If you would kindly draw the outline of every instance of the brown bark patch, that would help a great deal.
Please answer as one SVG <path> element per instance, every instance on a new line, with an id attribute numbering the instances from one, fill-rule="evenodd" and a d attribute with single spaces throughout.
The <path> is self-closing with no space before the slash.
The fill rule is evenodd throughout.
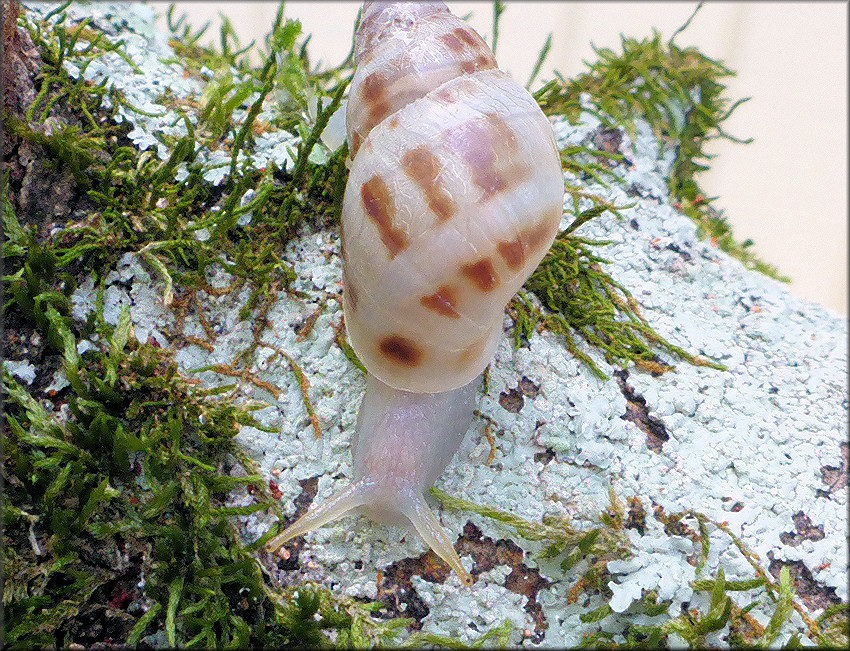
<path id="1" fill-rule="evenodd" d="M 841 458 L 838 466 L 832 466 L 826 465 L 820 468 L 823 483 L 827 486 L 827 490 L 818 489 L 818 493 L 827 498 L 832 494 L 848 486 L 848 462 L 850 455 L 848 451 L 848 444 L 845 442 L 841 444 Z"/>
<path id="2" fill-rule="evenodd" d="M 817 541 L 825 538 L 824 525 L 819 525 L 815 526 L 807 515 L 800 510 L 791 517 L 795 528 L 795 532 L 781 532 L 780 539 L 784 544 L 796 547 L 805 540 Z"/>
<path id="3" fill-rule="evenodd" d="M 494 541 L 490 538 L 483 536 L 480 529 L 468 521 L 464 528 L 463 535 L 456 546 L 459 554 L 470 554 L 475 562 L 471 573 L 476 577 L 500 565 L 511 566 L 511 573 L 506 577 L 504 587 L 512 592 L 526 596 L 527 600 L 525 610 L 531 617 L 535 625 L 535 632 L 531 639 L 535 643 L 542 641 L 548 626 L 542 607 L 536 600 L 539 591 L 548 587 L 551 583 L 541 575 L 537 569 L 531 569 L 523 561 L 524 551 L 512 541 L 505 539 Z"/>
<path id="4" fill-rule="evenodd" d="M 499 404 L 507 411 L 514 413 L 519 413 L 524 405 L 524 399 L 522 393 L 518 389 L 512 388 L 506 391 L 501 393 L 499 397 Z"/>
<path id="5" fill-rule="evenodd" d="M 792 586 L 797 597 L 811 610 L 823 609 L 841 602 L 834 587 L 828 587 L 815 580 L 811 572 L 802 561 L 781 561 L 772 558 L 773 553 L 769 551 L 767 556 L 771 557 L 768 570 L 773 577 L 778 582 L 782 566 L 788 566 Z"/>
<path id="6" fill-rule="evenodd" d="M 628 371 L 622 370 L 613 372 L 621 391 L 626 399 L 627 403 L 626 413 L 622 415 L 621 419 L 632 422 L 647 435 L 647 445 L 650 450 L 658 453 L 662 452 L 663 443 L 670 439 L 663 422 L 659 419 L 650 415 L 645 398 L 637 393 L 626 381 L 628 377 Z"/>

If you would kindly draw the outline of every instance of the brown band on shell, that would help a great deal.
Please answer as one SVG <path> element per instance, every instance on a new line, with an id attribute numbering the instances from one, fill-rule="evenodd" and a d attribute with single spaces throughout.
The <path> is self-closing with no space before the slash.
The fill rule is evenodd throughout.
<path id="1" fill-rule="evenodd" d="M 483 202 L 491 199 L 495 194 L 509 190 L 528 178 L 530 169 L 518 154 L 519 145 L 517 136 L 502 117 L 492 113 L 447 130 L 443 135 L 448 147 L 462 157 L 469 167 L 473 182 L 483 190 Z"/>
<path id="2" fill-rule="evenodd" d="M 479 90 L 478 85 L 472 80 L 462 77 L 458 77 L 449 84 L 433 92 L 434 99 L 447 105 L 457 102 L 463 96 L 472 96 Z"/>
<path id="3" fill-rule="evenodd" d="M 358 300 L 358 293 L 347 272 L 347 267 L 344 263 L 343 268 L 343 277 L 344 299 L 347 295 L 349 306 L 352 311 L 356 311 Z"/>
<path id="4" fill-rule="evenodd" d="M 478 35 L 471 30 L 462 27 L 458 27 L 451 31 L 441 35 L 440 39 L 446 47 L 449 50 L 457 56 L 459 70 L 464 73 L 470 73 L 480 70 L 498 68 L 497 63 L 490 49 Z"/>
<path id="5" fill-rule="evenodd" d="M 379 72 L 373 72 L 363 79 L 360 92 L 362 97 L 367 103 L 372 104 L 382 101 L 386 97 L 387 79 Z"/>
<path id="6" fill-rule="evenodd" d="M 379 175 L 375 175 L 361 186 L 361 198 L 364 211 L 375 224 L 378 229 L 381 240 L 388 250 L 391 260 L 408 246 L 408 237 L 404 231 L 393 226 L 392 221 L 395 214 L 395 205 L 385 181 Z"/>
<path id="7" fill-rule="evenodd" d="M 381 72 L 373 72 L 364 79 L 362 83 L 360 93 L 362 98 L 365 102 L 368 109 L 369 117 L 367 125 L 369 129 L 380 122 L 392 111 L 388 100 L 387 91 L 390 81 Z"/>
<path id="8" fill-rule="evenodd" d="M 446 317 L 459 320 L 460 316 L 456 309 L 457 298 L 455 291 L 452 287 L 445 285 L 441 285 L 434 294 L 420 298 L 420 304 L 426 308 Z"/>
<path id="9" fill-rule="evenodd" d="M 508 267 L 513 270 L 518 270 L 524 265 L 525 259 L 525 253 L 520 235 L 512 241 L 502 241 L 498 242 L 497 247 L 498 252 L 505 261 Z"/>
<path id="10" fill-rule="evenodd" d="M 458 27 L 451 31 L 455 37 L 469 46 L 479 48 L 483 47 L 489 50 L 481 37 L 472 29 L 465 27 Z"/>
<path id="11" fill-rule="evenodd" d="M 390 335 L 382 339 L 379 345 L 380 352 L 388 359 L 398 364 L 409 367 L 413 367 L 418 366 L 423 355 L 422 350 L 411 340 L 399 335 Z"/>
<path id="12" fill-rule="evenodd" d="M 470 74 L 482 70 L 492 69 L 497 67 L 495 59 L 484 55 L 480 55 L 473 60 L 465 61 L 459 64 L 459 69 L 466 74 Z"/>
<path id="13" fill-rule="evenodd" d="M 466 264 L 461 267 L 461 273 L 475 284 L 481 291 L 488 292 L 496 288 L 499 284 L 499 280 L 492 262 L 490 259 L 485 257 L 477 262 Z"/>
<path id="14" fill-rule="evenodd" d="M 457 205 L 446 190 L 439 178 L 442 166 L 440 161 L 427 145 L 422 145 L 405 153 L 402 159 L 402 166 L 406 175 L 422 189 L 429 207 L 436 215 L 439 221 L 444 222 L 454 216 L 457 211 Z"/>
<path id="15" fill-rule="evenodd" d="M 524 265 L 527 255 L 534 251 L 544 243 L 548 243 L 550 233 L 552 225 L 547 216 L 544 220 L 533 226 L 523 230 L 513 240 L 497 242 L 497 250 L 511 270 L 518 270 Z"/>
<path id="16" fill-rule="evenodd" d="M 547 214 L 542 221 L 536 225 L 520 232 L 520 236 L 526 251 L 533 251 L 543 245 L 549 245 L 551 233 L 559 225 L 562 212 L 560 209 L 556 209 L 551 216 Z"/>
<path id="17" fill-rule="evenodd" d="M 480 357 L 485 348 L 487 341 L 486 337 L 477 340 L 465 348 L 458 354 L 457 361 L 459 367 L 465 367 L 472 361 L 477 358 Z"/>
<path id="18" fill-rule="evenodd" d="M 349 144 L 350 152 L 350 156 L 353 161 L 361 144 L 362 139 L 358 131 L 354 131 L 351 136 L 351 141 Z"/>
<path id="19" fill-rule="evenodd" d="M 448 32 L 441 35 L 440 39 L 449 50 L 458 53 L 462 52 L 465 48 L 464 42 L 460 40 L 457 35 L 451 32 Z"/>

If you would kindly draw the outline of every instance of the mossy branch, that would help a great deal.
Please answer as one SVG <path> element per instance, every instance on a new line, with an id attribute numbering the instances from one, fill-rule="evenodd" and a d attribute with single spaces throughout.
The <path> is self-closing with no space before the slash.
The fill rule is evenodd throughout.
<path id="1" fill-rule="evenodd" d="M 667 43 L 662 42 L 661 34 L 655 30 L 650 38 L 638 39 L 621 36 L 621 54 L 609 48 L 594 48 L 598 60 L 587 64 L 588 71 L 568 81 L 559 73 L 533 95 L 548 115 L 564 115 L 574 122 L 585 109 L 579 99 L 586 92 L 600 110 L 593 113 L 608 127 L 623 126 L 633 139 L 635 134 L 635 120 L 641 118 L 650 123 L 661 147 L 664 140 L 672 140 L 679 151 L 667 184 L 677 208 L 696 222 L 701 236 L 709 238 L 723 250 L 753 269 L 784 282 L 790 281 L 771 265 L 756 258 L 747 244 L 736 241 L 723 214 L 699 186 L 697 178 L 709 157 L 705 147 L 709 140 L 719 138 L 746 144 L 752 140 L 735 138 L 724 131 L 722 125 L 738 107 L 750 98 L 729 102 L 723 80 L 736 74 L 721 62 L 707 57 L 694 47 L 680 48 L 673 39 L 686 28 L 701 7 L 701 3 Z"/>

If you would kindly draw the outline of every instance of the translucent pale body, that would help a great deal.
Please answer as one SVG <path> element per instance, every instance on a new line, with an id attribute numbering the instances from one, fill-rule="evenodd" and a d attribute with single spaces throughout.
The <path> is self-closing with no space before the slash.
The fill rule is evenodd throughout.
<path id="1" fill-rule="evenodd" d="M 295 537 L 306 533 L 355 510 L 377 521 L 414 529 L 437 555 L 444 559 L 467 585 L 473 580 L 463 567 L 448 537 L 425 501 L 424 493 L 442 473 L 460 445 L 472 419 L 476 401 L 474 382 L 453 391 L 436 394 L 415 394 L 394 389 L 369 376 L 366 391 L 358 416 L 354 446 L 354 479 L 353 483 L 310 511 L 268 544 L 274 548 Z"/>

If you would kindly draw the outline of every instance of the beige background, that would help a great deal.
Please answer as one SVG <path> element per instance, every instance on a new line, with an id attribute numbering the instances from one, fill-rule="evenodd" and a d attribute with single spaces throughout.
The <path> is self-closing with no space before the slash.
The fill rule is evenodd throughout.
<path id="1" fill-rule="evenodd" d="M 756 139 L 750 146 L 714 141 L 712 168 L 699 179 L 719 209 L 723 209 L 738 239 L 753 238 L 756 252 L 793 279 L 791 292 L 847 315 L 847 80 L 848 4 L 841 2 L 706 2 L 686 31 L 675 37 L 679 46 L 697 46 L 708 56 L 721 60 L 739 75 L 726 81 L 729 99 L 751 96 L 725 124 L 725 130 L 738 137 Z M 553 46 L 535 88 L 557 68 L 566 78 L 584 72 L 583 60 L 596 60 L 590 43 L 620 51 L 620 33 L 641 39 L 657 28 L 666 41 L 696 8 L 696 2 L 602 2 L 509 2 L 501 20 L 497 55 L 502 68 L 524 84 L 548 33 L 553 32 Z M 286 17 L 301 19 L 304 34 L 313 34 L 309 49 L 313 62 L 340 63 L 350 49 L 352 29 L 359 2 L 294 2 L 286 4 Z M 266 34 L 277 9 L 277 2 L 178 2 L 174 15 L 187 14 L 193 27 L 212 19 L 208 38 L 218 41 L 218 11 L 228 16 L 245 44 Z M 488 2 L 446 2 L 453 12 L 461 16 L 471 13 L 470 24 L 489 40 L 492 27 L 492 5 Z M 151 2 L 157 12 L 163 15 L 169 3 Z"/>

